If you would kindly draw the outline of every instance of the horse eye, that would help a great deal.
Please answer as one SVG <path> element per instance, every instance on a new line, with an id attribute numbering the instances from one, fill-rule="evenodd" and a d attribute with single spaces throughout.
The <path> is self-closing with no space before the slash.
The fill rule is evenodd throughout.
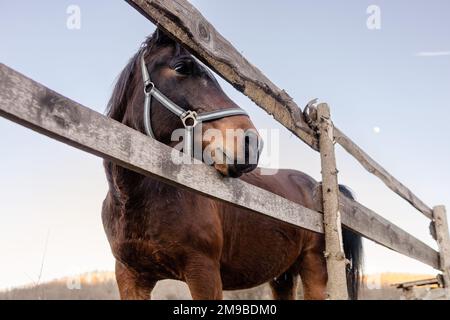
<path id="1" fill-rule="evenodd" d="M 190 75 L 192 70 L 192 69 L 189 63 L 183 62 L 175 65 L 174 70 L 178 73 L 184 75 Z"/>

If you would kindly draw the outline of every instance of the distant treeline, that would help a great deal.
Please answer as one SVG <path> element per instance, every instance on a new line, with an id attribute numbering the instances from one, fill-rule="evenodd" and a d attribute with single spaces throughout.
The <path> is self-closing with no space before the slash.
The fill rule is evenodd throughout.
<path id="1" fill-rule="evenodd" d="M 119 294 L 113 273 L 109 272 L 94 272 L 71 278 L 66 278 L 37 285 L 32 285 L 0 292 L 0 300 L 33 300 L 37 299 L 48 300 L 114 300 L 119 298 Z M 363 288 L 360 299 L 400 299 L 400 291 L 392 287 L 385 281 L 386 279 L 404 281 L 403 278 L 409 280 L 413 278 L 419 278 L 422 276 L 394 276 L 394 274 L 388 274 L 389 276 L 384 275 L 379 287 L 373 288 L 372 282 L 372 289 Z M 187 286 L 181 282 L 168 280 L 159 282 L 152 295 L 154 299 L 191 299 Z M 271 291 L 268 285 L 263 285 L 252 289 L 236 291 L 229 291 L 224 293 L 224 299 L 248 299 L 252 300 L 271 299 Z M 302 295 L 301 285 L 299 285 L 298 294 L 298 298 L 301 299 Z"/>

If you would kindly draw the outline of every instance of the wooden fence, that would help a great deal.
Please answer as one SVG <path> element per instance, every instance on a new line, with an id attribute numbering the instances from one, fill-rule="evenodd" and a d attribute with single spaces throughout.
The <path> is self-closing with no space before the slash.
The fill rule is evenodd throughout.
<path id="1" fill-rule="evenodd" d="M 342 224 L 376 243 L 417 260 L 443 272 L 444 286 L 448 295 L 450 268 L 450 244 L 445 209 L 442 205 L 431 209 L 370 157 L 335 126 L 328 117 L 321 130 L 329 133 L 316 136 L 301 110 L 284 90 L 280 89 L 251 64 L 186 0 L 126 0 L 134 7 L 187 48 L 197 57 L 268 113 L 312 148 L 321 152 L 322 162 L 329 170 L 323 170 L 324 183 L 335 192 L 323 197 L 336 204 L 330 206 L 317 203 L 316 211 L 309 209 L 238 179 L 222 178 L 214 169 L 203 164 L 185 165 L 171 162 L 173 149 L 132 129 L 104 116 L 69 99 L 24 76 L 0 63 L 0 116 L 4 117 L 38 132 L 82 150 L 113 161 L 132 170 L 219 200 L 263 214 L 309 230 L 326 234 L 327 248 L 338 254 L 342 244 L 339 236 L 340 223 L 334 226 L 323 222 L 340 220 Z M 438 243 L 439 252 L 361 204 L 338 194 L 335 167 L 333 143 L 325 141 L 326 137 L 333 139 L 352 155 L 370 172 L 378 177 L 392 190 L 411 204 L 431 220 L 431 231 Z M 345 266 L 340 259 L 328 259 L 327 266 L 334 276 L 330 277 L 328 287 L 330 299 L 346 299 L 348 290 L 342 287 L 342 272 Z M 318 123 L 327 117 L 327 105 L 319 106 Z M 333 160 L 324 160 L 325 153 L 333 153 Z"/>

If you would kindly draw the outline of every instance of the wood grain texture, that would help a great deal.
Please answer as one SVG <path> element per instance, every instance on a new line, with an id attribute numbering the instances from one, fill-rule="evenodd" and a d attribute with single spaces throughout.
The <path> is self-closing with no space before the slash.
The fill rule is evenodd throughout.
<path id="1" fill-rule="evenodd" d="M 334 134 L 336 142 L 339 144 L 350 154 L 369 172 L 377 177 L 389 188 L 398 195 L 404 199 L 428 218 L 432 220 L 432 209 L 421 200 L 409 189 L 400 182 L 374 160 L 363 150 L 344 134 L 339 129 L 335 128 Z"/>
<path id="2" fill-rule="evenodd" d="M 349 199 L 341 194 L 339 199 L 340 205 L 342 223 L 349 228 L 357 232 L 367 238 L 383 246 L 433 267 L 440 271 L 439 258 L 438 252 L 421 241 L 371 210 L 357 202 Z"/>
<path id="3" fill-rule="evenodd" d="M 203 164 L 189 165 L 175 164 L 172 160 L 172 154 L 179 156 L 178 152 L 171 148 L 134 130 L 81 105 L 24 76 L 0 63 L 0 116 L 4 117 L 38 132 L 92 154 L 108 159 L 132 170 L 193 191 L 275 218 L 312 231 L 323 233 L 323 218 L 321 213 L 313 211 L 262 189 L 248 184 L 238 179 L 223 178 L 216 170 Z M 407 233 L 358 203 L 340 196 L 340 205 L 343 224 L 370 239 L 387 247 L 437 268 L 439 267 L 438 253 Z"/>
<path id="4" fill-rule="evenodd" d="M 348 295 L 346 269 L 346 258 L 344 253 L 341 222 L 339 207 L 339 189 L 338 184 L 335 151 L 333 141 L 333 125 L 330 118 L 330 110 L 327 104 L 320 104 L 317 108 L 317 122 L 319 130 L 319 143 L 321 160 L 322 186 L 322 195 L 324 222 L 325 244 L 325 254 L 327 265 L 328 278 L 327 287 L 327 291 L 328 295 L 331 300 L 348 300 Z"/>
<path id="5" fill-rule="evenodd" d="M 433 214 L 435 230 L 436 238 L 437 243 L 439 248 L 440 268 L 443 272 L 444 287 L 447 296 L 450 300 L 450 242 L 449 229 L 446 211 L 445 206 L 435 206 L 433 209 Z"/>
<path id="6" fill-rule="evenodd" d="M 206 64 L 238 90 L 243 93 L 312 148 L 317 150 L 317 140 L 309 126 L 305 122 L 301 110 L 288 94 L 273 83 L 258 69 L 248 61 L 213 27 L 192 4 L 185 0 L 125 0 L 145 16 L 186 48 L 199 59 Z"/>
<path id="7" fill-rule="evenodd" d="M 311 147 L 318 151 L 318 142 L 313 132 L 306 123 L 300 108 L 286 92 L 275 85 L 259 70 L 242 56 L 243 55 L 210 24 L 192 4 L 185 0 L 125 0 L 146 17 L 170 35 L 237 89 L 248 97 L 280 123 Z M 432 210 L 408 189 L 377 163 L 352 141 L 336 128 L 335 133 L 337 142 L 358 161 L 369 172 L 381 179 L 389 188 L 407 201 L 426 216 L 432 219 Z"/>

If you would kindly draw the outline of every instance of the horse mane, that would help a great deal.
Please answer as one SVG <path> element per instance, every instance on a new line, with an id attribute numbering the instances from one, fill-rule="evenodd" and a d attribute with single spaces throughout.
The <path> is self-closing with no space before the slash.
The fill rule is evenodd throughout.
<path id="1" fill-rule="evenodd" d="M 136 70 L 140 70 L 139 64 L 141 55 L 147 47 L 148 53 L 157 49 L 165 45 L 174 44 L 176 49 L 176 55 L 181 51 L 180 45 L 172 40 L 157 28 L 154 33 L 146 38 L 144 42 L 142 43 L 140 48 L 129 61 L 117 78 L 111 97 L 107 105 L 106 112 L 107 116 L 117 121 L 121 122 L 123 119 L 129 102 L 135 90 L 137 83 L 135 79 L 140 79 L 140 74 L 136 75 Z"/>

